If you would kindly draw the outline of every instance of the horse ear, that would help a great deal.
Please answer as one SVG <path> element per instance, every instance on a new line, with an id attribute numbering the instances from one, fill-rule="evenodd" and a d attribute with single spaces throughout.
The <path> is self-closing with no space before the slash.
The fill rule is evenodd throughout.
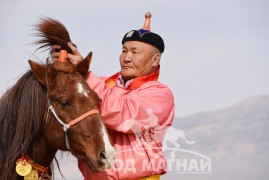
<path id="1" fill-rule="evenodd" d="M 86 78 L 90 65 L 92 57 L 92 52 L 89 52 L 89 53 L 85 59 L 79 63 L 76 67 L 77 71 L 85 78 Z"/>
<path id="2" fill-rule="evenodd" d="M 31 60 L 28 60 L 28 64 L 29 63 L 31 68 L 33 72 L 40 84 L 44 86 L 46 85 L 45 74 L 45 68 L 44 66 L 37 63 Z"/>

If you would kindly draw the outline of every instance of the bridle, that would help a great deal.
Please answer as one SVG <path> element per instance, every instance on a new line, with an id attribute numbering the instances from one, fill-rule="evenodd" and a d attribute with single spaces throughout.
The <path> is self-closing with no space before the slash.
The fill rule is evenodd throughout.
<path id="1" fill-rule="evenodd" d="M 79 118 L 74 119 L 67 124 L 60 119 L 57 115 L 57 113 L 56 113 L 54 108 L 50 103 L 49 99 L 48 98 L 48 103 L 49 107 L 48 108 L 48 112 L 52 112 L 57 121 L 62 125 L 65 136 L 65 141 L 67 149 L 70 149 L 70 144 L 68 138 L 67 133 L 70 127 L 76 124 L 84 119 L 89 116 L 93 114 L 99 114 L 99 110 L 93 109 L 95 110 L 91 110 L 85 113 L 78 117 Z"/>
<path id="2" fill-rule="evenodd" d="M 99 110 L 96 109 L 90 110 L 87 112 L 83 114 L 77 118 L 74 119 L 67 124 L 62 120 L 59 118 L 53 106 L 51 105 L 50 100 L 49 92 L 48 88 L 48 84 L 47 71 L 45 75 L 46 80 L 47 92 L 48 108 L 48 110 L 47 119 L 48 117 L 49 112 L 52 112 L 57 121 L 62 125 L 65 136 L 65 140 L 66 146 L 69 151 L 70 147 L 70 144 L 68 139 L 68 135 L 67 133 L 70 127 L 85 119 L 87 117 L 93 114 L 98 114 L 100 113 Z"/>

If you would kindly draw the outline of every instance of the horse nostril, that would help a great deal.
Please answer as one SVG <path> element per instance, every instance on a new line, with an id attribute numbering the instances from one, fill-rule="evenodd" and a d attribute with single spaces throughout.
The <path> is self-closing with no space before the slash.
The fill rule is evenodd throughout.
<path id="1" fill-rule="evenodd" d="M 100 158 L 101 160 L 105 160 L 106 158 L 106 153 L 103 151 L 101 151 L 100 154 Z"/>
<path id="2" fill-rule="evenodd" d="M 104 169 L 108 169 L 108 168 L 112 167 L 115 159 L 115 153 L 114 151 L 110 153 L 111 152 L 107 153 L 106 152 L 102 150 L 100 153 L 99 158 L 99 160 L 98 163 L 101 164 L 99 165 L 104 167 Z"/>

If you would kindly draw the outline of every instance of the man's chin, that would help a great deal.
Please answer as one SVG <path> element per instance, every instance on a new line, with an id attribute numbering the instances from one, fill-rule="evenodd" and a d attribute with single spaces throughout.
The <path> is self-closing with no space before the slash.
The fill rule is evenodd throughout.
<path id="1" fill-rule="evenodd" d="M 136 78 L 135 77 L 134 75 L 129 73 L 121 72 L 122 78 L 126 81 Z"/>

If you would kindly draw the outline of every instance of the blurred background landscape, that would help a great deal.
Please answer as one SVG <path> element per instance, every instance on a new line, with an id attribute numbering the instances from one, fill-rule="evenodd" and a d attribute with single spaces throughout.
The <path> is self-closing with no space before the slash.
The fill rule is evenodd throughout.
<path id="1" fill-rule="evenodd" d="M 266 170 L 269 165 L 269 158 L 268 154 L 269 150 L 269 134 L 268 130 L 269 124 L 269 95 L 262 95 L 250 97 L 224 109 L 207 112 L 203 112 L 182 118 L 175 118 L 174 125 L 175 128 L 184 130 L 188 139 L 196 140 L 196 143 L 192 145 L 187 145 L 180 138 L 178 140 L 183 148 L 187 149 L 207 155 L 212 159 L 212 173 L 199 175 L 190 174 L 186 175 L 179 175 L 175 172 L 170 172 L 162 179 L 173 179 L 173 177 L 179 177 L 179 179 L 195 180 L 198 179 L 222 180 L 231 179 L 267 179 L 269 176 L 269 172 Z M 177 158 L 180 158 L 181 154 L 177 153 Z"/>

